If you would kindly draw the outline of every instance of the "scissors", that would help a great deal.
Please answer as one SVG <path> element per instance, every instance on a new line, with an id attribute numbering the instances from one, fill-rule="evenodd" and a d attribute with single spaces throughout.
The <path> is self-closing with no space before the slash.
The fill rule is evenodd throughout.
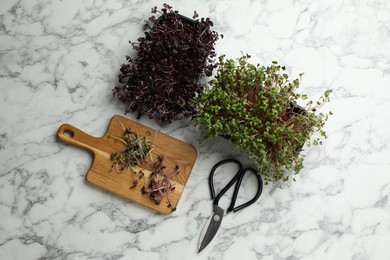
<path id="1" fill-rule="evenodd" d="M 261 177 L 255 169 L 249 167 L 243 168 L 242 164 L 238 161 L 234 159 L 225 159 L 215 164 L 210 173 L 209 178 L 209 185 L 213 202 L 213 213 L 208 220 L 201 233 L 199 242 L 198 253 L 199 253 L 209 244 L 216 234 L 221 224 L 222 219 L 224 214 L 224 210 L 217 205 L 221 197 L 236 183 L 230 205 L 226 211 L 226 215 L 230 212 L 236 212 L 252 204 L 257 201 L 260 196 L 262 192 L 263 187 L 263 183 Z M 236 207 L 235 208 L 235 204 L 242 180 L 246 172 L 250 172 L 255 175 L 258 183 L 258 189 L 256 194 L 254 198 L 243 204 Z M 217 168 L 228 163 L 233 163 L 239 166 L 238 171 L 228 184 L 215 196 L 214 184 L 213 180 L 214 174 Z"/>

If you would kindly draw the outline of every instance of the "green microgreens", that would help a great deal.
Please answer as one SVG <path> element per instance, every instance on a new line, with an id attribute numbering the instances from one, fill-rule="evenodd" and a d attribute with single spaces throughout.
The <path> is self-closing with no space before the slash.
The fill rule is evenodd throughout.
<path id="1" fill-rule="evenodd" d="M 196 119 L 197 124 L 202 126 L 205 131 L 205 137 L 225 136 L 240 150 L 247 153 L 249 158 L 253 158 L 260 173 L 264 178 L 265 182 L 271 181 L 275 182 L 280 180 L 287 181 L 291 172 L 297 174 L 303 167 L 303 156 L 299 153 L 304 143 L 316 145 L 322 144 L 321 138 L 326 138 L 326 133 L 322 129 L 331 112 L 327 113 L 318 113 L 318 108 L 328 101 L 331 90 L 327 90 L 316 102 L 308 101 L 304 108 L 297 105 L 298 101 L 307 99 L 307 95 L 296 92 L 300 85 L 300 79 L 290 80 L 283 67 L 274 62 L 268 67 L 248 63 L 249 55 L 244 55 L 236 61 L 230 59 L 226 60 L 224 56 L 220 56 L 216 78 L 205 84 L 206 91 L 200 94 L 196 101 L 199 109 Z M 312 137 L 312 133 L 319 133 L 319 136 Z"/>

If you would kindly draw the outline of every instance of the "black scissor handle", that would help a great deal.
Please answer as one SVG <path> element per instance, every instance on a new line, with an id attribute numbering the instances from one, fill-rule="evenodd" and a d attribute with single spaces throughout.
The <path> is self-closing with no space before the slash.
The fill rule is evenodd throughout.
<path id="1" fill-rule="evenodd" d="M 226 191 L 232 186 L 239 176 L 239 174 L 243 168 L 242 164 L 238 161 L 234 159 L 226 159 L 221 161 L 214 165 L 210 173 L 209 178 L 209 185 L 211 194 L 211 198 L 214 199 L 214 205 L 218 205 L 219 200 Z M 214 174 L 217 168 L 226 163 L 234 163 L 239 166 L 238 172 L 228 184 L 221 190 L 217 196 L 215 196 L 215 193 L 213 180 Z"/>
<path id="2" fill-rule="evenodd" d="M 261 177 L 255 169 L 249 167 L 244 169 L 243 169 L 237 177 L 238 177 L 238 179 L 234 191 L 231 203 L 228 209 L 227 208 L 227 213 L 232 212 L 230 211 L 236 212 L 256 202 L 260 196 L 262 192 L 263 186 L 262 178 Z M 251 172 L 255 175 L 258 182 L 258 189 L 256 194 L 252 199 L 247 202 L 236 207 L 234 207 L 237 197 L 239 189 L 240 189 L 242 180 L 246 172 Z"/>
<path id="3" fill-rule="evenodd" d="M 211 196 L 214 200 L 213 204 L 218 205 L 220 199 L 230 188 L 235 182 L 236 184 L 230 206 L 227 210 L 227 214 L 232 211 L 236 212 L 252 204 L 257 201 L 260 196 L 262 192 L 263 186 L 262 178 L 255 169 L 249 167 L 244 169 L 243 168 L 242 164 L 238 161 L 234 159 L 226 159 L 217 163 L 212 169 L 210 173 L 209 180 L 209 184 L 210 188 Z M 245 203 L 236 207 L 234 207 L 240 187 L 241 187 L 241 183 L 246 172 L 251 172 L 255 175 L 258 182 L 258 189 L 256 195 L 252 199 Z M 219 192 L 217 196 L 215 196 L 215 193 L 213 181 L 214 174 L 217 168 L 222 165 L 228 163 L 234 163 L 239 166 L 238 172 L 224 188 Z"/>

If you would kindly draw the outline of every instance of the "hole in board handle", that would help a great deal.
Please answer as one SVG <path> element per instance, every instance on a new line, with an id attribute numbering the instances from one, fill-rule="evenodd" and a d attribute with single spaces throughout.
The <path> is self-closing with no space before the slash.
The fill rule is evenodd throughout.
<path id="1" fill-rule="evenodd" d="M 64 133 L 64 136 L 71 138 L 73 138 L 74 134 L 75 133 L 71 130 L 68 129 L 64 130 L 63 135 Z"/>

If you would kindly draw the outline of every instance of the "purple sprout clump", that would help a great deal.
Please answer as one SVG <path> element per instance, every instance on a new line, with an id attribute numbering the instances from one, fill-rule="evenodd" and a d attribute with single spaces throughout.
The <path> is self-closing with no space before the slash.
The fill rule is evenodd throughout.
<path id="1" fill-rule="evenodd" d="M 173 11 L 171 6 L 164 4 L 162 9 L 158 12 L 157 7 L 152 8 L 152 13 L 161 13 L 160 17 L 151 16 L 148 21 L 145 36 L 139 38 L 137 42 L 130 42 L 137 55 L 136 59 L 126 56 L 128 63 L 122 65 L 118 76 L 120 85 L 114 88 L 113 92 L 120 100 L 128 105 L 124 113 L 138 111 L 138 119 L 143 115 L 157 119 L 163 122 L 170 122 L 183 118 L 193 118 L 196 112 L 195 105 L 192 100 L 195 96 L 203 91 L 203 86 L 197 80 L 203 76 L 211 76 L 213 70 L 216 66 L 215 59 L 216 55 L 214 45 L 221 35 L 211 29 L 214 23 L 208 18 L 204 18 L 193 20 L 182 16 L 177 11 Z M 194 12 L 194 19 L 198 16 Z"/>

